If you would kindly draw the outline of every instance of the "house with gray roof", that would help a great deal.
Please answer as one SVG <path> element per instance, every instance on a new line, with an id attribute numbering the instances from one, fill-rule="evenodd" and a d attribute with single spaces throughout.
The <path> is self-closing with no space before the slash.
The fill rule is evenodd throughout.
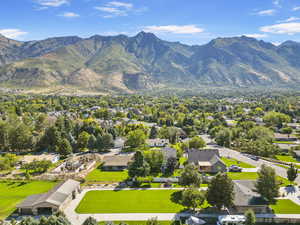
<path id="1" fill-rule="evenodd" d="M 195 165 L 199 168 L 199 172 L 207 173 L 211 173 L 226 172 L 227 168 L 223 161 L 221 160 L 220 155 L 218 149 L 190 149 L 188 152 L 188 163 L 194 164 Z"/>
<path id="2" fill-rule="evenodd" d="M 133 154 L 118 154 L 120 155 L 104 156 L 102 161 L 103 163 L 101 169 L 105 171 L 122 171 L 128 168 L 128 164 L 133 160 Z"/>
<path id="3" fill-rule="evenodd" d="M 230 210 L 231 213 L 243 213 L 249 209 L 251 209 L 256 213 L 269 213 L 270 209 L 266 201 L 256 192 L 255 191 L 255 181 L 249 180 L 235 180 L 234 183 L 234 191 L 235 195 L 234 200 L 234 205 Z"/>
<path id="4" fill-rule="evenodd" d="M 71 200 L 75 199 L 76 195 L 80 192 L 80 182 L 70 179 L 62 182 L 46 193 L 42 194 L 38 194 L 27 197 L 24 201 L 17 205 L 17 209 L 20 214 L 27 215 L 31 215 L 50 214 L 57 211 L 62 211 Z"/>

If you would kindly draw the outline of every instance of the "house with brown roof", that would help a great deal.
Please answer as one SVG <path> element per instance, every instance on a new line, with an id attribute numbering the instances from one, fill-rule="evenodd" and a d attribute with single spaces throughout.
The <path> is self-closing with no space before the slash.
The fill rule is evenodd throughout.
<path id="1" fill-rule="evenodd" d="M 31 215 L 50 214 L 57 211 L 62 211 L 71 200 L 75 199 L 76 195 L 80 192 L 80 183 L 74 180 L 70 179 L 62 182 L 46 193 L 42 194 L 38 194 L 27 197 L 24 201 L 17 205 L 17 209 L 20 214 L 27 215 Z"/>
<path id="2" fill-rule="evenodd" d="M 195 165 L 199 168 L 199 172 L 207 173 L 211 173 L 226 172 L 227 168 L 223 161 L 221 160 L 219 152 L 217 149 L 190 149 L 188 152 L 188 163 L 194 164 Z"/>
<path id="3" fill-rule="evenodd" d="M 128 165 L 131 160 L 132 162 L 133 156 L 133 154 L 118 154 L 120 155 L 104 156 L 102 161 L 103 163 L 102 167 L 101 168 L 102 170 L 111 171 L 122 171 L 128 168 Z"/>

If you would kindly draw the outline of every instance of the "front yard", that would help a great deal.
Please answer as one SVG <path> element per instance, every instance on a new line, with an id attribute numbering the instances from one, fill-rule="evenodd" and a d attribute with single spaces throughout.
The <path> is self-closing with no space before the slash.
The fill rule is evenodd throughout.
<path id="1" fill-rule="evenodd" d="M 245 163 L 241 161 L 239 161 L 233 158 L 222 157 L 222 161 L 226 164 L 227 167 L 230 167 L 232 165 L 236 165 L 243 168 L 254 168 L 256 167 L 249 164 Z"/>
<path id="2" fill-rule="evenodd" d="M 276 205 L 270 205 L 270 206 L 274 211 L 274 213 L 279 214 L 299 214 L 300 212 L 300 205 L 298 205 L 292 201 L 288 199 L 278 199 Z"/>
<path id="3" fill-rule="evenodd" d="M 46 192 L 55 186 L 56 184 L 55 182 L 39 181 L 22 182 L 18 181 L 19 182 L 7 181 L 8 182 L 1 181 L 0 184 L 0 219 L 3 219 L 10 215 L 15 209 L 15 206 L 23 200 L 28 196 L 34 194 L 38 194 Z"/>
<path id="4" fill-rule="evenodd" d="M 298 161 L 294 158 L 292 156 L 288 156 L 276 155 L 276 159 L 277 159 L 284 162 L 296 163 L 300 163 L 300 161 Z"/>
<path id="5" fill-rule="evenodd" d="M 76 209 L 77 213 L 85 214 L 90 213 L 174 213 L 179 212 L 184 209 L 181 205 L 174 203 L 170 200 L 172 194 L 179 190 L 125 190 L 123 191 L 91 191 L 86 194 Z"/>

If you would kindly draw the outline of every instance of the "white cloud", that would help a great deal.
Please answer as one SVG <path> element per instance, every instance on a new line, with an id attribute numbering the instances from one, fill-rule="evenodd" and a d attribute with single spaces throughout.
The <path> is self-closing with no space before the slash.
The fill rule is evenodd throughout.
<path id="1" fill-rule="evenodd" d="M 27 33 L 27 32 L 17 29 L 0 29 L 0 34 L 1 34 L 8 38 L 13 38 L 11 39 L 17 38 L 23 35 L 26 35 Z"/>
<path id="2" fill-rule="evenodd" d="M 280 23 L 287 22 L 291 22 L 295 21 L 300 20 L 300 17 L 289 17 L 289 18 L 285 20 L 277 21 Z"/>
<path id="3" fill-rule="evenodd" d="M 274 9 L 266 9 L 268 10 L 264 10 L 256 12 L 255 15 L 266 16 L 270 16 L 274 15 L 277 11 Z"/>
<path id="4" fill-rule="evenodd" d="M 268 33 L 281 34 L 287 34 L 292 35 L 298 33 L 300 33 L 300 23 L 295 22 L 293 23 L 282 23 L 268 26 L 264 26 L 260 28 L 260 31 Z"/>
<path id="5" fill-rule="evenodd" d="M 165 33 L 184 34 L 189 34 L 200 33 L 204 31 L 205 30 L 195 25 L 181 25 L 183 26 L 177 25 L 167 25 L 165 26 L 147 26 L 143 29 L 147 32 L 160 33 Z"/>
<path id="6" fill-rule="evenodd" d="M 35 0 L 35 2 L 44 7 L 58 7 L 65 4 L 69 4 L 69 0 Z"/>
<path id="7" fill-rule="evenodd" d="M 94 7 L 95 9 L 100 11 L 104 13 L 102 16 L 104 18 L 111 18 L 121 16 L 128 16 L 130 12 L 131 13 L 139 14 L 147 10 L 147 8 L 145 7 L 139 8 L 135 8 L 133 4 L 132 3 L 116 1 L 111 1 L 101 6 Z"/>
<path id="8" fill-rule="evenodd" d="M 121 7 L 129 9 L 133 8 L 133 4 L 129 3 L 122 2 L 116 1 L 112 1 L 107 4 L 108 5 L 115 7 Z"/>
<path id="9" fill-rule="evenodd" d="M 297 6 L 293 8 L 292 11 L 299 11 L 300 10 L 300 6 Z"/>
<path id="10" fill-rule="evenodd" d="M 255 33 L 253 34 L 245 34 L 243 35 L 249 37 L 254 38 L 264 38 L 268 36 L 267 34 L 261 34 Z"/>
<path id="11" fill-rule="evenodd" d="M 62 16 L 68 18 L 73 18 L 80 17 L 80 15 L 73 12 L 66 12 L 61 15 Z"/>

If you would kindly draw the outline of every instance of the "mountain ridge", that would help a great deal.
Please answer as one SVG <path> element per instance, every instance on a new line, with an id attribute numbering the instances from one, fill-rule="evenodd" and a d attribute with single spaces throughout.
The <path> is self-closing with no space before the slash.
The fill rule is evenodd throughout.
<path id="1" fill-rule="evenodd" d="M 120 92 L 131 93 L 141 90 L 156 89 L 173 87 L 190 88 L 197 88 L 203 86 L 232 86 L 236 87 L 259 86 L 291 86 L 300 83 L 300 43 L 292 41 L 287 41 L 277 46 L 270 43 L 245 36 L 213 39 L 209 43 L 202 45 L 188 45 L 177 42 L 164 41 L 153 34 L 142 31 L 135 36 L 129 37 L 125 35 L 109 36 L 94 35 L 88 38 L 82 38 L 75 36 L 49 38 L 39 41 L 19 42 L 0 36 L 0 87 L 14 87 L 32 89 L 40 88 L 50 89 L 54 87 L 80 89 L 99 92 Z"/>

